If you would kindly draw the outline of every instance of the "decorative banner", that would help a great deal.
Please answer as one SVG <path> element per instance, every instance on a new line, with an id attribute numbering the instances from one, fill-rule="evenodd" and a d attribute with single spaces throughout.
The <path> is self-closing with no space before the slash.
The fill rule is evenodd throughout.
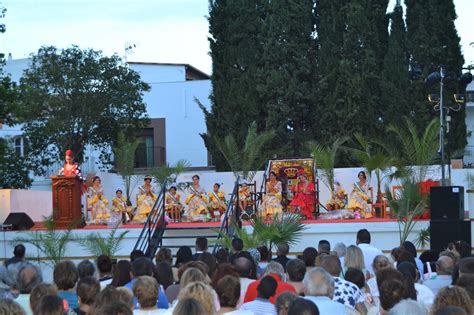
<path id="1" fill-rule="evenodd" d="M 298 175 L 302 173 L 305 174 L 310 182 L 314 182 L 314 163 L 313 159 L 289 159 L 285 160 L 270 160 L 270 171 L 274 172 L 278 175 L 278 179 L 282 182 L 283 186 L 283 191 L 289 192 L 294 191 L 298 183 Z"/>

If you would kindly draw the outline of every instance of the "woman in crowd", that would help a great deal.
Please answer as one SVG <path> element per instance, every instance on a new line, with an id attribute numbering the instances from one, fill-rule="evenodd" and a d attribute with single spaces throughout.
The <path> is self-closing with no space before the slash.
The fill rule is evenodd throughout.
<path id="1" fill-rule="evenodd" d="M 132 280 L 131 275 L 131 265 L 130 261 L 126 260 L 122 260 L 118 261 L 114 268 L 112 281 L 111 284 L 114 287 L 119 287 L 123 286 L 128 283 Z"/>
<path id="2" fill-rule="evenodd" d="M 364 171 L 360 171 L 358 174 L 358 182 L 353 183 L 353 189 L 350 195 L 349 200 L 348 206 L 347 208 L 353 211 L 356 218 L 371 218 L 372 216 L 369 205 L 370 200 L 369 195 L 369 185 L 366 175 Z"/>
<path id="3" fill-rule="evenodd" d="M 215 221 L 219 221 L 220 217 L 225 211 L 227 207 L 227 206 L 225 198 L 225 194 L 224 192 L 220 190 L 221 184 L 217 183 L 216 182 L 213 186 L 213 191 L 209 192 L 208 193 L 209 204 L 208 205 L 210 213 L 212 217 Z"/>
<path id="4" fill-rule="evenodd" d="M 303 169 L 300 169 L 304 172 L 300 172 L 298 176 L 298 182 L 295 188 L 294 194 L 295 194 L 290 204 L 290 208 L 295 212 L 298 212 L 306 218 L 309 219 L 313 219 L 313 215 L 315 199 L 315 191 L 314 184 L 308 180 L 308 178 Z"/>
<path id="5" fill-rule="evenodd" d="M 109 202 L 104 195 L 100 177 L 94 175 L 92 185 L 87 189 L 88 203 L 90 210 L 91 208 L 92 221 L 97 224 L 98 223 L 103 223 L 110 218 L 110 211 L 108 208 Z"/>
<path id="6" fill-rule="evenodd" d="M 468 294 L 465 289 L 457 286 L 450 286 L 444 288 L 439 291 L 432 306 L 431 312 L 434 314 L 439 310 L 446 306 L 456 306 L 461 308 L 465 310 L 467 314 L 473 314 L 473 308 L 472 303 Z"/>
<path id="7" fill-rule="evenodd" d="M 144 179 L 144 184 L 138 188 L 139 191 L 137 197 L 137 208 L 136 213 L 132 221 L 138 222 L 142 222 L 146 221 L 147 217 L 151 211 L 154 204 L 156 200 L 157 196 L 151 183 L 153 178 L 149 175 L 146 175 Z"/>
<path id="8" fill-rule="evenodd" d="M 208 213 L 207 206 L 206 190 L 200 185 L 200 178 L 197 174 L 192 177 L 193 184 L 188 188 L 189 195 L 186 197 L 185 203 L 188 207 L 186 215 L 189 221 L 206 221 Z"/>
<path id="9" fill-rule="evenodd" d="M 263 199 L 259 209 L 261 216 L 266 217 L 270 217 L 276 215 L 282 215 L 282 206 L 281 202 L 282 198 L 282 184 L 277 178 L 277 174 L 271 170 L 269 178 L 266 184 L 266 193 Z"/>
<path id="10" fill-rule="evenodd" d="M 349 268 L 355 268 L 360 270 L 363 271 L 366 278 L 367 280 L 370 276 L 369 273 L 366 269 L 365 266 L 364 257 L 362 251 L 359 247 L 354 245 L 350 245 L 346 250 L 346 254 L 344 260 L 343 272 L 345 273 L 345 271 Z"/>
<path id="11" fill-rule="evenodd" d="M 168 191 L 168 194 L 166 195 L 165 202 L 165 207 L 168 214 L 172 221 L 176 222 L 180 221 L 181 217 L 181 213 L 183 209 L 183 205 L 181 203 L 180 199 L 181 197 L 179 193 L 177 193 L 177 188 L 175 184 L 172 184 Z"/>

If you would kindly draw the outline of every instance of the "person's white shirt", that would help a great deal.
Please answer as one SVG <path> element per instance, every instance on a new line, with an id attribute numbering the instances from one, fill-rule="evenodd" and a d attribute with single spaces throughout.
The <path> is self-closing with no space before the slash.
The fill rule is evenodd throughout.
<path id="1" fill-rule="evenodd" d="M 167 314 L 167 310 L 165 309 L 161 309 L 143 310 L 137 309 L 133 311 L 133 314 L 136 315 L 162 315 Z"/>
<path id="2" fill-rule="evenodd" d="M 243 310 L 237 309 L 237 310 L 229 312 L 223 313 L 221 314 L 230 315 L 254 315 L 255 313 L 249 310 Z"/>
<path id="3" fill-rule="evenodd" d="M 379 292 L 377 284 L 376 278 L 375 276 L 366 281 L 368 286 L 369 286 L 370 292 L 373 297 L 379 297 Z"/>
<path id="4" fill-rule="evenodd" d="M 417 301 L 424 304 L 426 306 L 430 306 L 434 303 L 435 296 L 431 289 L 425 285 L 417 283 L 415 283 L 415 289 L 417 293 Z"/>
<path id="5" fill-rule="evenodd" d="M 437 295 L 438 291 L 443 288 L 449 286 L 452 282 L 452 276 L 450 275 L 436 275 L 436 276 L 430 279 L 424 281 L 423 284 L 428 287 L 432 291 L 434 295 Z"/>
<path id="6" fill-rule="evenodd" d="M 305 296 L 304 298 L 311 301 L 315 303 L 318 308 L 319 312 L 320 315 L 347 315 L 347 312 L 345 307 L 342 303 L 335 302 L 328 297 L 326 296 Z"/>
<path id="7" fill-rule="evenodd" d="M 373 275 L 374 275 L 374 271 L 372 265 L 375 257 L 379 255 L 383 255 L 383 253 L 381 250 L 366 243 L 362 243 L 358 244 L 358 246 L 361 250 L 363 254 L 364 258 L 364 261 L 366 269 Z"/>

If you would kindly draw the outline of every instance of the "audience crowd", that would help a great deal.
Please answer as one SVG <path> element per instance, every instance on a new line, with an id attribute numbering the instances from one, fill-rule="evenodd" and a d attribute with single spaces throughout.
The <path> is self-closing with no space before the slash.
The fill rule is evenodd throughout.
<path id="1" fill-rule="evenodd" d="M 418 256 L 414 245 L 407 241 L 387 255 L 372 245 L 370 232 L 364 229 L 357 232 L 355 245 L 336 243 L 333 248 L 328 240 L 321 240 L 317 247 L 308 247 L 296 258 L 292 258 L 288 243 L 278 244 L 273 260 L 271 249 L 264 246 L 257 248 L 245 248 L 242 240 L 234 238 L 231 249 L 221 248 L 213 253 L 208 250 L 207 238 L 197 237 L 195 251 L 186 246 L 179 248 L 174 258 L 170 249 L 162 247 L 152 260 L 139 250 L 132 251 L 129 259 L 116 261 L 105 255 L 99 256 L 94 263 L 86 259 L 77 265 L 71 261 L 61 261 L 54 266 L 53 283 L 44 283 L 40 268 L 25 258 L 25 247 L 19 243 L 14 249 L 14 256 L 0 265 L 0 315 L 6 314 L 63 315 L 67 314 L 94 315 L 162 314 L 185 315 L 219 314 L 318 315 L 360 314 L 423 315 L 454 315 L 473 314 L 474 292 L 474 262 L 469 245 L 461 241 L 452 244 L 443 252 L 427 251 Z"/>

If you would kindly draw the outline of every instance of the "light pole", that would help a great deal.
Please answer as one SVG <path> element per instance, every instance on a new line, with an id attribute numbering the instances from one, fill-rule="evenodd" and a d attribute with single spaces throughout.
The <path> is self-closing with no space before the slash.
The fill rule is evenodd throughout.
<path id="1" fill-rule="evenodd" d="M 440 89 L 439 95 L 435 94 L 429 94 L 428 99 L 431 103 L 435 103 L 434 110 L 440 112 L 439 118 L 440 120 L 439 147 L 438 151 L 441 156 L 441 186 L 446 186 L 445 164 L 446 166 L 445 145 L 444 147 L 445 127 L 449 133 L 449 124 L 446 126 L 447 118 L 448 116 L 450 122 L 450 116 L 448 115 L 450 110 L 457 111 L 461 110 L 461 106 L 464 102 L 464 98 L 463 94 L 454 94 L 454 99 L 457 106 L 453 107 L 444 105 L 444 86 L 445 80 L 453 81 L 453 77 L 447 76 L 446 75 L 444 66 L 440 66 L 439 72 L 434 72 L 429 75 L 426 80 L 427 83 L 433 83 L 439 81 Z M 465 86 L 471 82 L 472 82 L 472 74 L 468 72 L 461 75 L 459 79 L 459 83 Z"/>

